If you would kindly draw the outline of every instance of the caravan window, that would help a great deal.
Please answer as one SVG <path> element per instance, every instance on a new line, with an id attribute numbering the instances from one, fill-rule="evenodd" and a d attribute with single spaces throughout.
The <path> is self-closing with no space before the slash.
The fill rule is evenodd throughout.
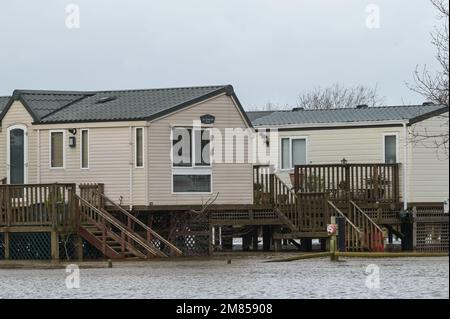
<path id="1" fill-rule="evenodd" d="M 209 193 L 212 191 L 211 150 L 211 138 L 209 129 L 191 128 L 177 127 L 172 130 L 172 171 L 173 179 L 172 187 L 174 193 Z"/>

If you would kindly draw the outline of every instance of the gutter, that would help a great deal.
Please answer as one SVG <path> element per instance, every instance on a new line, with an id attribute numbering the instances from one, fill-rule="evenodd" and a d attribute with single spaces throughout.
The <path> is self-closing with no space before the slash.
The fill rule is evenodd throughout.
<path id="1" fill-rule="evenodd" d="M 275 128 L 280 129 L 294 129 L 299 128 L 297 129 L 310 128 L 319 128 L 342 127 L 357 127 L 366 126 L 399 125 L 403 126 L 405 123 L 404 121 L 392 120 L 387 121 L 372 121 L 350 122 L 343 122 L 327 123 L 305 124 L 297 124 L 275 125 L 254 125 L 255 129 L 271 129 Z M 407 121 L 406 124 L 410 124 Z"/>
<path id="2" fill-rule="evenodd" d="M 129 206 L 130 212 L 133 208 L 133 133 L 133 127 L 129 125 Z"/>
<path id="3" fill-rule="evenodd" d="M 409 193 L 408 195 L 409 190 L 408 179 L 409 165 L 408 161 L 409 157 L 409 137 L 408 128 L 409 122 L 403 122 L 403 133 L 404 137 L 403 146 L 403 151 L 404 155 L 403 162 L 403 207 L 404 211 L 407 211 L 408 207 L 408 201 Z"/>

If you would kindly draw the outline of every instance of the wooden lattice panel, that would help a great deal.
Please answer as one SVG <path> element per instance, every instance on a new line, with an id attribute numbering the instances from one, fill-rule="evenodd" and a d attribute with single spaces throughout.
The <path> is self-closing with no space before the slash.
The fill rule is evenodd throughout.
<path id="1" fill-rule="evenodd" d="M 448 222 L 446 223 L 417 223 L 416 238 L 416 249 L 420 251 L 441 252 L 445 252 L 449 250 L 449 226 Z"/>
<path id="2" fill-rule="evenodd" d="M 4 259 L 5 257 L 5 247 L 4 238 L 4 234 L 0 233 L 0 260 Z"/>
<path id="3" fill-rule="evenodd" d="M 50 233 L 10 233 L 10 250 L 9 248 L 10 255 L 10 259 L 15 260 L 47 260 L 51 259 L 51 254 Z"/>

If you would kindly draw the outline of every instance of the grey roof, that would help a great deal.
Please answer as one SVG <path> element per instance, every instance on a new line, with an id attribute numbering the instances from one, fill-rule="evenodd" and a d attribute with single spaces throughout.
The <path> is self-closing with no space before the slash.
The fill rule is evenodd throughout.
<path id="1" fill-rule="evenodd" d="M 64 94 L 56 93 L 48 92 L 50 93 L 42 92 L 40 93 L 31 91 L 30 93 L 25 92 L 21 94 L 23 100 L 30 108 L 33 112 L 37 119 L 40 120 L 46 116 L 77 100 L 84 98 L 86 95 L 82 93 L 78 93 Z"/>
<path id="2" fill-rule="evenodd" d="M 6 106 L 11 97 L 0 97 L 0 115 L 4 109 L 5 107 L 6 109 Z"/>
<path id="3" fill-rule="evenodd" d="M 145 120 L 150 120 L 170 113 L 187 106 L 194 104 L 223 93 L 233 96 L 237 102 L 238 106 L 242 109 L 231 85 L 223 85 L 221 86 L 213 86 L 135 90 L 100 91 L 92 92 L 43 91 L 18 90 L 14 92 L 15 99 L 20 99 L 32 115 L 35 123 L 95 122 L 102 121 Z M 2 113 L 0 108 L 0 121 L 7 110 Z M 247 124 L 252 125 L 249 119 Z"/>
<path id="4" fill-rule="evenodd" d="M 251 111 L 246 113 L 249 119 L 253 122 L 257 119 L 261 118 L 261 117 L 269 115 L 275 111 Z"/>
<path id="5" fill-rule="evenodd" d="M 304 126 L 318 124 L 350 123 L 365 122 L 379 122 L 397 120 L 412 120 L 436 113 L 448 111 L 448 107 L 439 105 L 416 105 L 412 106 L 386 106 L 382 107 L 354 108 L 333 109 L 319 110 L 276 111 L 265 116 L 259 117 L 252 121 L 254 126 L 267 126 L 300 125 Z M 249 114 L 250 119 L 253 116 Z"/>

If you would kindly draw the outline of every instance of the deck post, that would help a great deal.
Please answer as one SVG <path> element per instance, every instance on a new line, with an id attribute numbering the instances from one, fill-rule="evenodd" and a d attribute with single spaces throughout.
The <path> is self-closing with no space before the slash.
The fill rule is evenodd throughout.
<path id="1" fill-rule="evenodd" d="M 282 250 L 282 239 L 273 239 L 273 234 L 276 233 L 281 233 L 281 227 L 279 226 L 274 226 L 272 233 L 272 238 L 274 246 L 275 253 L 276 252 L 278 252 Z"/>
<path id="2" fill-rule="evenodd" d="M 242 236 L 242 250 L 245 251 L 249 251 L 252 243 L 252 233 L 250 233 Z"/>
<path id="3" fill-rule="evenodd" d="M 270 226 L 263 226 L 263 250 L 266 251 L 270 251 L 272 243 L 272 227 Z"/>
<path id="4" fill-rule="evenodd" d="M 224 227 L 222 227 L 221 238 L 222 251 L 232 251 L 233 247 L 233 238 L 232 236 L 230 237 L 223 235 L 223 231 Z M 225 229 L 231 229 L 227 227 L 226 227 Z"/>
<path id="5" fill-rule="evenodd" d="M 252 234 L 252 238 L 253 250 L 256 251 L 258 250 L 258 246 L 259 232 L 259 228 L 257 225 L 254 230 Z"/>
<path id="6" fill-rule="evenodd" d="M 52 231 L 51 234 L 51 259 L 54 261 L 59 261 L 59 244 L 58 235 L 57 231 Z"/>
<path id="7" fill-rule="evenodd" d="M 5 260 L 9 260 L 10 258 L 10 239 L 9 232 L 5 232 L 4 235 L 4 256 Z"/>
<path id="8" fill-rule="evenodd" d="M 301 250 L 304 251 L 311 252 L 312 250 L 312 239 L 308 238 L 301 238 L 300 247 L 301 245 Z"/>
<path id="9" fill-rule="evenodd" d="M 81 237 L 82 236 L 76 235 L 74 239 L 75 245 L 75 258 L 80 261 L 84 260 L 83 259 L 83 241 Z"/>

